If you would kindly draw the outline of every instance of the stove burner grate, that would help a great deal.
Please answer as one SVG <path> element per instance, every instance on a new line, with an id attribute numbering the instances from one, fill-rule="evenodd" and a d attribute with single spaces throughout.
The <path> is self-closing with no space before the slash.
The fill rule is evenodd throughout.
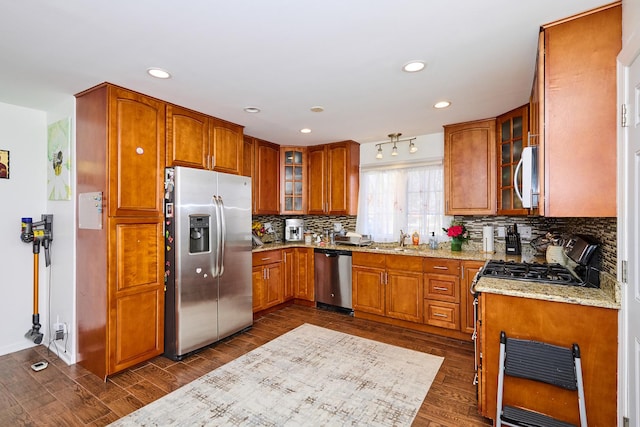
<path id="1" fill-rule="evenodd" d="M 573 275 L 569 269 L 559 264 L 549 264 L 522 262 L 492 260 L 487 262 L 480 272 L 480 276 L 537 282 L 543 283 L 567 285 L 574 286 L 585 286 L 584 282 Z"/>

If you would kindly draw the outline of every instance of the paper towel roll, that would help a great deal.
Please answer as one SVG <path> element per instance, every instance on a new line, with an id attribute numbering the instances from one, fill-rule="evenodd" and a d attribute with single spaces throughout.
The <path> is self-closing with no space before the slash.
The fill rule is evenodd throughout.
<path id="1" fill-rule="evenodd" d="M 494 249 L 494 226 L 483 226 L 483 252 L 487 253 L 491 253 L 495 252 Z"/>

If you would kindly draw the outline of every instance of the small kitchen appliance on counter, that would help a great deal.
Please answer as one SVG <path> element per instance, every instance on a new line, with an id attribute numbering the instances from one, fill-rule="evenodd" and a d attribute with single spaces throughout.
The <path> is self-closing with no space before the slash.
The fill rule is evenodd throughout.
<path id="1" fill-rule="evenodd" d="M 568 258 L 577 264 L 573 270 L 583 281 L 587 287 L 599 287 L 600 257 L 596 255 L 599 246 L 595 238 L 585 235 L 572 235 L 565 243 L 564 249 Z"/>
<path id="2" fill-rule="evenodd" d="M 285 219 L 285 242 L 300 242 L 304 241 L 304 219 Z"/>
<path id="3" fill-rule="evenodd" d="M 505 238 L 505 242 L 506 252 L 507 255 L 521 255 L 521 245 L 520 236 L 517 230 L 517 225 L 515 224 L 511 226 L 508 226 Z"/>

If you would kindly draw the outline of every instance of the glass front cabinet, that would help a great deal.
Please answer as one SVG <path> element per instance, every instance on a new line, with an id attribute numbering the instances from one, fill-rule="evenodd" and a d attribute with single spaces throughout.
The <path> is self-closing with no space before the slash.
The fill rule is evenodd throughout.
<path id="1" fill-rule="evenodd" d="M 307 183 L 307 155 L 305 147 L 281 147 L 280 151 L 281 155 L 281 205 L 280 214 L 305 214 L 307 209 L 307 195 L 305 190 Z"/>
<path id="2" fill-rule="evenodd" d="M 521 200 L 517 196 L 514 185 L 514 175 L 522 154 L 523 148 L 528 146 L 528 120 L 529 116 L 528 105 L 524 105 L 500 116 L 497 119 L 497 138 L 498 172 L 497 211 L 498 215 L 527 215 L 530 211 L 522 206 Z M 518 182 L 521 186 L 522 178 L 522 173 L 519 169 Z"/>

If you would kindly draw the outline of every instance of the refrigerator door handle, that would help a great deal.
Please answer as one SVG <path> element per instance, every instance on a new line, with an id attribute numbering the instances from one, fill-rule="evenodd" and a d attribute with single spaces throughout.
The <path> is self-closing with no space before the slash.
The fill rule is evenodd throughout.
<path id="1" fill-rule="evenodd" d="M 215 212 L 216 224 L 216 239 L 213 245 L 215 248 L 214 269 L 214 277 L 220 277 L 220 243 L 221 223 L 220 210 L 218 198 L 215 194 L 212 198 L 212 200 Z"/>
<path id="2" fill-rule="evenodd" d="M 221 277 L 224 273 L 225 245 L 226 247 L 226 221 L 224 209 L 224 204 L 222 196 L 218 196 L 218 203 L 219 213 L 221 228 L 219 236 L 219 246 L 220 244 L 219 253 L 219 262 L 218 266 L 219 271 L 218 276 Z"/>

